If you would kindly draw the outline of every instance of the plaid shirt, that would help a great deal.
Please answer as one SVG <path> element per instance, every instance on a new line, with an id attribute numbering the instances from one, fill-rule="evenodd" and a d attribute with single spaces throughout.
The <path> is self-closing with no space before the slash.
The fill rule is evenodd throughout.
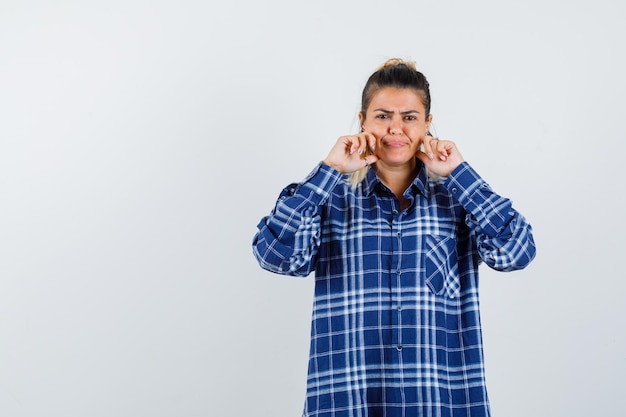
<path id="1" fill-rule="evenodd" d="M 315 286 L 307 392 L 303 416 L 331 417 L 418 416 L 489 416 L 489 406 L 485 384 L 478 290 L 478 268 L 482 261 L 496 270 L 507 271 L 524 268 L 535 256 L 535 248 L 531 227 L 522 216 L 512 208 L 511 201 L 495 193 L 465 161 L 449 177 L 436 181 L 430 178 L 423 167 L 404 195 L 411 203 L 404 211 L 400 209 L 398 200 L 371 169 L 356 190 L 351 188 L 345 175 L 320 163 L 302 183 L 293 184 L 283 190 L 273 211 L 259 223 L 253 242 L 253 251 L 261 267 L 275 273 L 305 277 L 315 270 Z"/>

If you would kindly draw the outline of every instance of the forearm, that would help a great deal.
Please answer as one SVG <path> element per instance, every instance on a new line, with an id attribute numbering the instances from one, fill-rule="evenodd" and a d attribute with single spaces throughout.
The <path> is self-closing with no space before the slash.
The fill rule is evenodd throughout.
<path id="1" fill-rule="evenodd" d="M 332 190 L 342 177 L 339 172 L 321 163 L 309 174 L 303 182 L 291 184 L 281 192 L 275 207 L 269 215 L 264 217 L 258 224 L 258 230 L 253 240 L 253 252 L 261 267 L 270 271 L 282 274 L 300 276 L 307 276 L 314 269 L 319 246 L 321 217 L 321 208 L 329 197 Z"/>
<path id="2" fill-rule="evenodd" d="M 531 227 L 524 217 L 512 207 L 511 201 L 495 193 L 491 188 L 471 167 L 468 163 L 464 162 L 452 172 L 450 176 L 446 179 L 445 184 L 449 191 L 464 208 L 467 213 L 466 224 L 470 227 L 482 260 L 492 268 L 503 271 L 508 271 L 525 268 L 535 256 L 536 250 Z"/>

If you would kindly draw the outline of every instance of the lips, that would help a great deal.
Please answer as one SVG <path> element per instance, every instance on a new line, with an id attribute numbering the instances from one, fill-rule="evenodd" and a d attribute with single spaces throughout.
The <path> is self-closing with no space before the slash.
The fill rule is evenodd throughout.
<path id="1" fill-rule="evenodd" d="M 399 148 L 407 145 L 408 144 L 406 140 L 392 139 L 385 139 L 382 141 L 383 145 L 394 148 Z"/>

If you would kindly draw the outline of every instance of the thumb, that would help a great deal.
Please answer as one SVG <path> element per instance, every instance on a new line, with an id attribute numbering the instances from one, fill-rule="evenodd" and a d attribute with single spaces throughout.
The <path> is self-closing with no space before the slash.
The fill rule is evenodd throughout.
<path id="1" fill-rule="evenodd" d="M 432 160 L 426 153 L 421 150 L 419 150 L 416 154 L 417 158 L 426 166 L 428 166 L 432 161 Z"/>
<path id="2" fill-rule="evenodd" d="M 377 162 L 379 158 L 374 154 L 368 154 L 370 155 L 365 155 L 363 159 L 364 159 L 367 161 L 367 165 L 371 165 Z"/>

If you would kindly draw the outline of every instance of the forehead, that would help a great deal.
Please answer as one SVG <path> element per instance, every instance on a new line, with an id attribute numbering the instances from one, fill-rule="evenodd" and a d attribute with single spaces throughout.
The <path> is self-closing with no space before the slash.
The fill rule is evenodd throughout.
<path id="1" fill-rule="evenodd" d="M 378 109 L 406 111 L 413 110 L 424 113 L 425 109 L 422 92 L 414 89 L 387 87 L 380 90 L 374 93 L 371 100 L 367 111 L 374 111 Z"/>

